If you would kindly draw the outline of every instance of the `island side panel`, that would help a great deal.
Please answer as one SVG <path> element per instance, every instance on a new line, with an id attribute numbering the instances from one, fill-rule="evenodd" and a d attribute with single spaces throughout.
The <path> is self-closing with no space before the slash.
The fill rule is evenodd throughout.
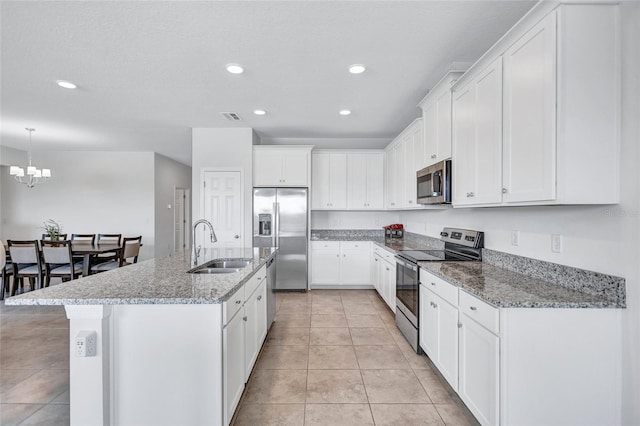
<path id="1" fill-rule="evenodd" d="M 141 424 L 170 425 L 222 424 L 223 403 L 222 392 L 222 343 L 221 304 L 192 305 L 120 305 L 114 307 L 112 317 L 113 424 L 122 425 L 137 425 Z"/>
<path id="2" fill-rule="evenodd" d="M 112 408 L 110 387 L 111 383 L 111 369 L 110 327 L 112 307 L 100 305 L 66 305 L 65 310 L 70 323 L 70 424 L 86 426 L 93 425 L 110 425 Z M 83 331 L 96 332 L 96 352 L 95 356 L 79 357 L 76 353 L 76 336 Z"/>

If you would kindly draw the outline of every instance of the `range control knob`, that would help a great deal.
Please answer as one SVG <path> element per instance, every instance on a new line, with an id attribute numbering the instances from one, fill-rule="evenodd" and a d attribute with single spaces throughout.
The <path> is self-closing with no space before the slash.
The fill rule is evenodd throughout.
<path id="1" fill-rule="evenodd" d="M 471 236 L 466 236 L 465 239 L 467 241 L 474 241 L 475 239 L 475 237 Z"/>
<path id="2" fill-rule="evenodd" d="M 445 232 L 443 231 L 439 234 L 443 237 L 447 237 L 449 235 L 448 232 Z"/>

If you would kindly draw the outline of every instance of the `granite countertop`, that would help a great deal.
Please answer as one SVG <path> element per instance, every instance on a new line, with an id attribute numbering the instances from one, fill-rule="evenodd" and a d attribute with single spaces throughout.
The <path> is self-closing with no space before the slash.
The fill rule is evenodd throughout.
<path id="1" fill-rule="evenodd" d="M 419 262 L 419 266 L 427 271 L 497 307 L 508 308 L 624 308 L 620 304 L 607 298 L 570 289 L 536 278 L 524 275 L 482 262 Z"/>
<path id="2" fill-rule="evenodd" d="M 149 260 L 107 272 L 97 274 L 8 298 L 5 305 L 115 305 L 138 304 L 217 304 L 226 300 L 270 259 L 275 255 L 277 248 L 262 248 L 238 249 L 230 253 L 228 249 L 202 249 L 200 264 L 219 258 L 238 258 L 253 259 L 252 263 L 238 272 L 227 274 L 190 274 L 185 272 L 192 268 L 190 251 L 184 251 L 168 257 Z"/>

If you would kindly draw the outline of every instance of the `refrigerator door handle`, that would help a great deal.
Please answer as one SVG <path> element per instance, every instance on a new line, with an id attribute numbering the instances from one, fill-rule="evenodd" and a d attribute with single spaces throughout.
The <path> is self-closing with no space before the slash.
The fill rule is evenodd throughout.
<path id="1" fill-rule="evenodd" d="M 279 204 L 278 202 L 274 202 L 273 206 L 274 218 L 274 228 L 272 238 L 272 243 L 274 247 L 278 247 L 279 245 L 279 230 L 280 226 L 279 211 Z"/>

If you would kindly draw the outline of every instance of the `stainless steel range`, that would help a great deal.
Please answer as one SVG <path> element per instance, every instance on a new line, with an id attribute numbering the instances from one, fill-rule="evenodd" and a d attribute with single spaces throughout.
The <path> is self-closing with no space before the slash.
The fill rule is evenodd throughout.
<path id="1" fill-rule="evenodd" d="M 420 280 L 418 262 L 429 261 L 481 261 L 481 253 L 483 246 L 484 232 L 445 227 L 441 233 L 441 239 L 445 244 L 444 250 L 406 250 L 398 251 L 396 257 L 397 264 L 396 273 L 396 324 L 417 353 L 422 353 L 419 344 L 419 292 Z"/>

